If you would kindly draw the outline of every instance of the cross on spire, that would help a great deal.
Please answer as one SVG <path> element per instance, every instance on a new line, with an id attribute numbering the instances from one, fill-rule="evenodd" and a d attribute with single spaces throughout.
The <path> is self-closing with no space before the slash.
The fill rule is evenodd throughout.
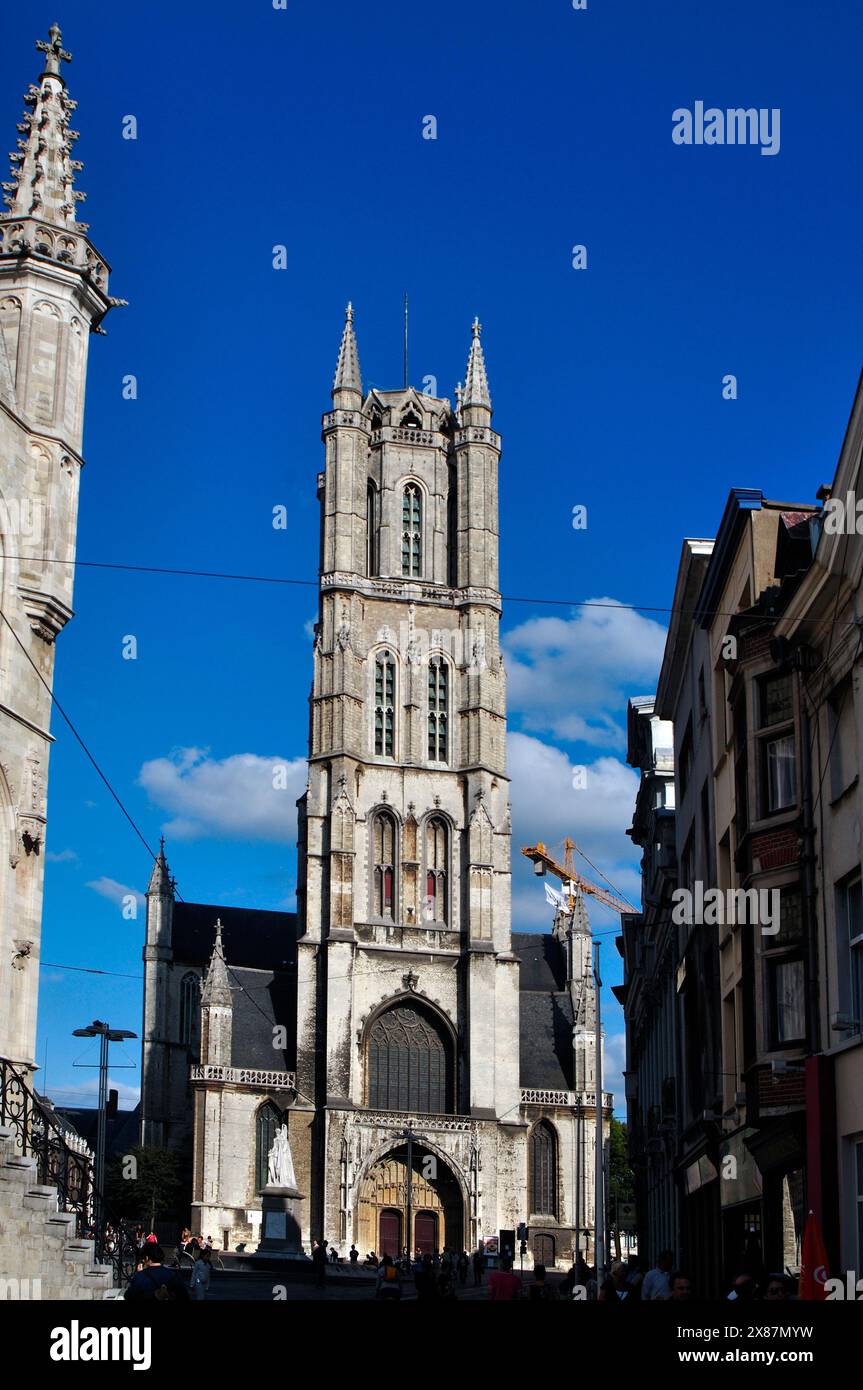
<path id="1" fill-rule="evenodd" d="M 46 74 L 58 77 L 62 80 L 60 66 L 61 62 L 71 62 L 73 55 L 62 47 L 62 34 L 59 26 L 56 22 L 49 28 L 49 41 L 36 40 L 36 49 L 46 54 L 46 63 L 45 70 Z"/>

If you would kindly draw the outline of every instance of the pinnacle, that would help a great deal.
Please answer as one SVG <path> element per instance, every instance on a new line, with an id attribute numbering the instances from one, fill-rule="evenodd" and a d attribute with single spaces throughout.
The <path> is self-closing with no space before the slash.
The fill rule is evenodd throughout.
<path id="1" fill-rule="evenodd" d="M 353 324 L 353 305 L 349 302 L 346 309 L 345 323 L 341 340 L 336 371 L 333 386 L 333 394 L 340 390 L 349 390 L 362 394 L 362 383 L 357 344 Z"/>
<path id="2" fill-rule="evenodd" d="M 67 96 L 65 81 L 61 73 L 61 63 L 71 61 L 71 54 L 63 49 L 60 27 L 54 24 L 49 31 L 49 40 L 37 41 L 36 48 L 45 55 L 45 65 L 38 84 L 31 84 L 23 98 L 28 108 L 17 128 L 24 138 L 17 142 L 17 150 L 10 156 L 13 166 L 11 182 L 3 184 L 8 212 L 3 216 L 20 217 L 36 217 L 47 224 L 63 228 L 75 226 L 75 203 L 83 200 L 86 195 L 74 189 L 74 173 L 83 166 L 70 158 L 71 145 L 78 133 L 69 129 L 69 120 L 76 103 Z"/>
<path id="3" fill-rule="evenodd" d="M 481 343 L 481 326 L 477 317 L 472 324 L 472 337 L 464 389 L 459 403 L 462 409 L 474 406 L 482 407 L 490 411 L 491 403 L 483 351 Z"/>
<path id="4" fill-rule="evenodd" d="M 230 1007 L 232 1003 L 228 973 L 222 939 L 222 925 L 220 919 L 217 919 L 214 947 L 204 982 L 201 998 L 202 1005 Z"/>

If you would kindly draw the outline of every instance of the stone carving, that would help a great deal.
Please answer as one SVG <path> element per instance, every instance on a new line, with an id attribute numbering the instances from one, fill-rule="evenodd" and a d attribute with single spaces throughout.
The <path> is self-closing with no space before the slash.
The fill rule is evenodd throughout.
<path id="1" fill-rule="evenodd" d="M 273 1144 L 268 1155 L 268 1186 L 282 1188 L 296 1188 L 296 1181 L 293 1162 L 288 1137 L 288 1129 L 286 1124 L 282 1124 L 276 1133 Z"/>

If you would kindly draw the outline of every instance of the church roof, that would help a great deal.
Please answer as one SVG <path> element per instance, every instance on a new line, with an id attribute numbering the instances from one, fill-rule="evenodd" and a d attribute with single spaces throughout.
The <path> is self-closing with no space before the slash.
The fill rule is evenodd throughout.
<path id="1" fill-rule="evenodd" d="M 232 1066 L 262 1070 L 282 1069 L 293 1070 L 296 1064 L 296 979 L 294 975 L 244 968 L 233 968 L 228 957 L 233 1012 L 232 1017 Z M 277 1050 L 273 1045 L 274 1028 L 277 1024 L 284 1026 L 286 1033 L 286 1048 Z"/>
<path id="2" fill-rule="evenodd" d="M 520 991 L 541 991 L 545 992 L 563 991 L 566 987 L 566 970 L 564 953 L 560 942 L 551 933 L 512 932 L 512 950 L 521 960 L 520 979 Z"/>
<path id="3" fill-rule="evenodd" d="M 512 950 L 520 958 L 520 1083 L 522 1087 L 564 1090 L 573 1089 L 572 1032 L 574 1020 L 571 996 L 566 988 L 566 966 L 562 943 L 550 933 L 512 932 Z"/>
<path id="4" fill-rule="evenodd" d="M 176 901 L 173 910 L 172 943 L 174 961 L 180 964 L 207 966 L 212 955 L 216 920 L 221 918 L 224 955 L 232 970 L 245 967 L 261 970 L 295 970 L 296 956 L 297 915 L 293 913 L 227 907 Z"/>

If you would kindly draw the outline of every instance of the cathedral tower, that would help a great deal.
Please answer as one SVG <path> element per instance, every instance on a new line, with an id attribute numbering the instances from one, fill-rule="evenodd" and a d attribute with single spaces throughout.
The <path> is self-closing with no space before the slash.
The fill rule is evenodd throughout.
<path id="1" fill-rule="evenodd" d="M 497 1206 L 498 1149 L 519 1123 L 518 962 L 510 947 L 510 790 L 505 765 L 505 677 L 499 644 L 498 505 L 499 438 L 494 429 L 479 323 L 473 325 L 465 385 L 456 404 L 406 388 L 363 392 L 353 313 L 348 305 L 329 411 L 323 418 L 324 470 L 318 476 L 321 522 L 320 595 L 310 707 L 309 782 L 300 806 L 297 1087 L 315 1105 L 320 1184 L 310 1204 L 313 1233 L 379 1245 L 376 1211 L 393 1184 L 403 1190 L 409 1140 L 392 1139 L 393 1129 L 411 1134 L 410 1153 L 433 1159 L 434 1181 L 416 1173 L 417 1207 L 397 1219 L 420 1222 L 419 1236 L 455 1245 L 515 1218 Z M 402 1231 L 404 1243 L 423 1244 L 415 1229 Z M 483 1146 L 489 1150 L 484 1183 L 479 1182 Z"/>
<path id="2" fill-rule="evenodd" d="M 27 92 L 10 182 L 4 183 L 6 211 L 0 218 L 0 609 L 0 828 L 0 1054 L 28 1067 L 34 1059 L 46 820 L 46 789 L 55 638 L 71 616 L 88 342 L 115 301 L 108 294 L 109 267 L 88 238 L 86 224 L 76 221 L 76 206 L 86 195 L 73 187 L 81 163 L 71 157 L 77 133 L 69 128 L 76 103 L 69 97 L 61 68 L 71 60 L 56 24 L 36 48 L 45 56 L 42 74 Z"/>

